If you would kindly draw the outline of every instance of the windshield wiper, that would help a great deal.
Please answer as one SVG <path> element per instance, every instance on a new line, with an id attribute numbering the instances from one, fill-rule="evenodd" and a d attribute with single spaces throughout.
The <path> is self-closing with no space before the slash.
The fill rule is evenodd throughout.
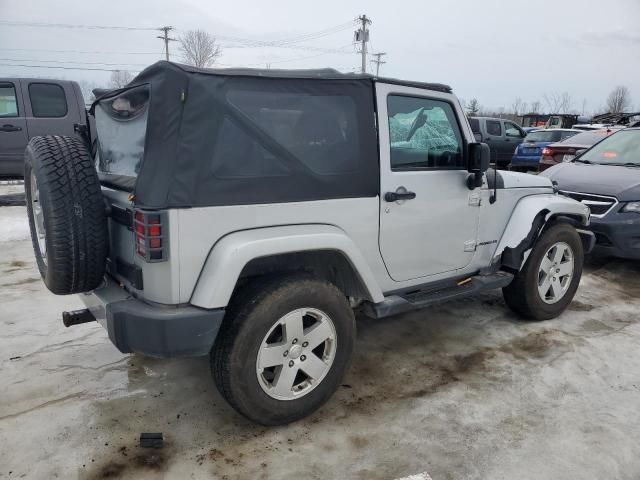
<path id="1" fill-rule="evenodd" d="M 590 161 L 590 160 L 578 158 L 573 159 L 573 162 L 579 162 L 587 164 L 591 164 L 595 163 Z"/>
<path id="2" fill-rule="evenodd" d="M 618 166 L 631 167 L 640 167 L 640 164 L 638 163 L 631 162 L 628 162 L 624 163 L 609 163 L 605 165 L 609 165 Z"/>

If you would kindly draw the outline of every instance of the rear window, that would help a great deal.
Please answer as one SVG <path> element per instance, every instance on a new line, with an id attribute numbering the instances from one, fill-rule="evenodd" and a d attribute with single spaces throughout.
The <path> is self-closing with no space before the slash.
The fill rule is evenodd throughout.
<path id="1" fill-rule="evenodd" d="M 555 142 L 560 140 L 561 136 L 559 131 L 535 131 L 537 132 L 532 132 L 527 135 L 524 142 L 536 143 L 537 142 Z"/>
<path id="2" fill-rule="evenodd" d="M 60 85 L 49 83 L 31 83 L 28 88 L 30 101 L 34 118 L 52 118 L 63 117 L 67 115 L 67 101 L 64 90 Z"/>
<path id="3" fill-rule="evenodd" d="M 99 102 L 95 110 L 96 126 L 98 137 L 97 170 L 100 174 L 110 176 L 109 181 L 117 187 L 126 188 L 133 188 L 131 180 L 136 178 L 139 172 L 143 156 L 148 114 L 149 91 L 147 86 L 142 86 L 127 91 L 115 97 L 108 98 Z"/>
<path id="4" fill-rule="evenodd" d="M 16 92 L 13 84 L 8 83 L 0 84 L 0 118 L 15 117 L 18 115 L 18 110 L 16 96 Z"/>
<path id="5" fill-rule="evenodd" d="M 596 130 L 577 134 L 560 142 L 566 144 L 571 144 L 589 146 L 594 144 L 606 137 L 608 134 L 607 130 Z"/>

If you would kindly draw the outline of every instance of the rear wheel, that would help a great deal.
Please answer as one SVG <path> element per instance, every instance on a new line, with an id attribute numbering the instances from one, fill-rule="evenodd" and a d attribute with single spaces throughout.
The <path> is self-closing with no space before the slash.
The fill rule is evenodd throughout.
<path id="1" fill-rule="evenodd" d="M 584 261 L 582 243 L 579 235 L 572 226 L 565 224 L 555 224 L 543 232 L 533 248 L 524 266 L 511 284 L 503 289 L 503 295 L 508 306 L 517 313 L 527 319 L 534 320 L 544 320 L 554 318 L 561 314 L 571 302 L 579 285 Z"/>
<path id="2" fill-rule="evenodd" d="M 68 294 L 85 292 L 96 288 L 103 280 L 107 253 L 107 227 L 104 202 L 98 178 L 93 163 L 84 143 L 76 138 L 61 136 L 34 137 L 29 143 L 25 152 L 25 189 L 27 210 L 36 262 L 45 284 L 55 294 Z"/>
<path id="3" fill-rule="evenodd" d="M 212 372 L 217 387 L 228 402 L 239 412 L 251 420 L 264 425 L 276 425 L 289 423 L 309 415 L 327 401 L 338 387 L 350 362 L 355 336 L 355 322 L 353 313 L 343 294 L 333 284 L 307 276 L 293 276 L 253 284 L 234 297 L 211 355 Z"/>

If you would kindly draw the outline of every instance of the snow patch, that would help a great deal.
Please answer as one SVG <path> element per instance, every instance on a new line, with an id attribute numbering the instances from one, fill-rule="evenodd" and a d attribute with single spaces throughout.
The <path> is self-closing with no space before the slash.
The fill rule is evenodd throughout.
<path id="1" fill-rule="evenodd" d="M 25 207 L 2 207 L 0 210 L 0 242 L 17 241 L 26 240 L 30 238 L 29 226 Z"/>
<path id="2" fill-rule="evenodd" d="M 433 480 L 427 472 L 422 472 L 424 473 L 420 473 L 401 478 L 395 479 L 398 480 Z"/>

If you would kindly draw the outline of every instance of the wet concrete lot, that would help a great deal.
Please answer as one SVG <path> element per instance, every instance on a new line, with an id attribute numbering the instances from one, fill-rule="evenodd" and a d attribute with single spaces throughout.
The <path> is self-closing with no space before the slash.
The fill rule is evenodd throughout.
<path id="1" fill-rule="evenodd" d="M 640 479 L 640 321 L 640 263 L 617 261 L 590 264 L 573 305 L 561 318 L 544 323 L 519 322 L 506 308 L 498 292 L 380 321 L 359 318 L 356 356 L 342 387 L 326 406 L 306 420 L 285 427 L 263 428 L 244 420 L 224 402 L 212 384 L 207 359 L 159 360 L 118 353 L 99 324 L 87 324 L 64 329 L 59 313 L 82 306 L 76 297 L 58 297 L 48 292 L 39 278 L 27 234 L 24 207 L 1 207 L 0 212 L 0 478 L 83 478 L 155 478 L 284 479 L 317 478 L 396 479 L 426 471 L 434 479 Z M 165 447 L 156 451 L 138 448 L 140 432 L 164 432 Z"/>

